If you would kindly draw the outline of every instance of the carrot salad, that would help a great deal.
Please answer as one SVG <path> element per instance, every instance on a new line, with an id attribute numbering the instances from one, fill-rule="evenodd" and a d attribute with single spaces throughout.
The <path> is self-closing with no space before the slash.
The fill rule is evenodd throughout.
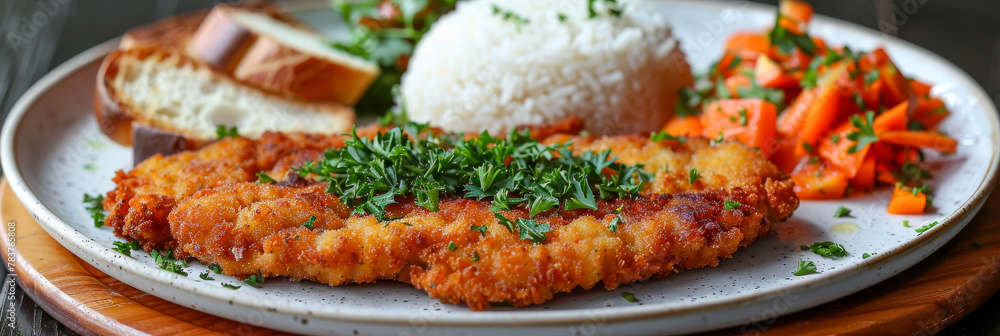
<path id="1" fill-rule="evenodd" d="M 807 30 L 814 11 L 809 4 L 799 1 L 782 1 L 773 27 L 770 31 L 736 33 L 726 43 L 724 56 L 692 87 L 683 89 L 673 117 L 663 128 L 664 133 L 674 136 L 700 136 L 720 140 L 735 140 L 756 148 L 783 170 L 791 174 L 798 197 L 806 200 L 843 198 L 885 185 L 895 188 L 888 209 L 891 214 L 922 214 L 931 202 L 931 189 L 925 182 L 932 177 L 923 163 L 925 149 L 950 154 L 956 151 L 957 141 L 937 130 L 937 125 L 950 114 L 943 101 L 930 95 L 930 85 L 904 76 L 883 48 L 867 51 L 854 51 L 847 47 L 830 46 L 822 39 L 809 36 Z"/>

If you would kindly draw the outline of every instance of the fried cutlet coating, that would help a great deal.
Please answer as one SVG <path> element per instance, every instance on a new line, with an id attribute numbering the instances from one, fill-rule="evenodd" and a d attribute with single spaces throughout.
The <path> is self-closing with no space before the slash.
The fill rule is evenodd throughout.
<path id="1" fill-rule="evenodd" d="M 333 285 L 390 279 L 409 283 L 448 303 L 464 303 L 479 311 L 492 302 L 505 302 L 518 306 L 544 303 L 556 293 L 591 287 L 602 281 L 608 290 L 626 283 L 662 276 L 686 269 L 713 266 L 767 232 L 772 222 L 786 219 L 798 205 L 790 180 L 757 152 L 739 144 L 708 145 L 706 141 L 693 139 L 685 144 L 673 142 L 651 142 L 642 137 L 573 137 L 556 135 L 545 142 L 573 141 L 574 152 L 609 149 L 625 164 L 642 163 L 657 175 L 637 199 L 600 200 L 597 210 L 548 211 L 534 218 L 553 227 L 540 245 L 522 239 L 497 222 L 486 201 L 456 198 L 442 200 L 439 212 L 429 212 L 403 197 L 387 209 L 394 221 L 381 223 L 369 215 L 355 215 L 334 195 L 324 193 L 325 185 L 305 182 L 286 184 L 233 183 L 202 190 L 183 200 L 169 213 L 169 231 L 175 240 L 178 255 L 220 265 L 226 274 L 244 277 L 255 274 L 314 280 Z M 616 234 L 608 228 L 619 207 L 624 220 Z M 528 217 L 521 209 L 502 213 L 510 219 Z M 469 228 L 473 225 L 488 225 L 485 236 Z M 690 184 L 690 169 L 698 170 L 702 177 Z M 725 210 L 725 201 L 740 202 L 739 208 Z M 301 224 L 315 215 L 316 219 L 312 230 Z M 454 242 L 456 250 L 447 249 Z"/>

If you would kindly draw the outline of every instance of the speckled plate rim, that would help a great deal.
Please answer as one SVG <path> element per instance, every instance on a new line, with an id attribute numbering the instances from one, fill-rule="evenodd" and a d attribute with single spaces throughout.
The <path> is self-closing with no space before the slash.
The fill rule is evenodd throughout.
<path id="1" fill-rule="evenodd" d="M 902 40 L 878 36 L 877 32 L 842 21 L 817 15 L 814 22 L 882 39 L 893 48 L 906 48 L 930 57 L 954 75 L 953 82 L 968 91 L 987 113 L 992 133 L 993 149 L 989 170 L 977 187 L 977 192 L 952 213 L 945 216 L 938 226 L 898 248 L 874 256 L 859 267 L 840 269 L 825 276 L 787 288 L 733 295 L 717 302 L 689 307 L 666 307 L 654 304 L 641 306 L 617 307 L 611 311 L 600 310 L 607 323 L 631 321 L 716 310 L 728 306 L 747 306 L 769 301 L 782 294 L 800 294 L 832 285 L 854 277 L 870 268 L 881 266 L 935 243 L 941 244 L 960 230 L 983 204 L 993 187 L 998 167 L 998 145 L 1000 141 L 1000 124 L 996 108 L 983 90 L 964 72 L 948 61 L 924 49 Z M 171 273 L 163 272 L 148 273 L 140 271 L 150 266 L 133 259 L 113 259 L 106 247 L 98 245 L 87 236 L 69 226 L 44 205 L 25 182 L 15 158 L 14 150 L 21 120 L 39 98 L 61 80 L 114 50 L 118 40 L 114 39 L 89 49 L 59 66 L 36 83 L 18 100 L 7 119 L 0 136 L 0 163 L 15 193 L 45 230 L 57 238 L 63 245 L 72 244 L 72 251 L 88 251 L 102 262 L 134 270 L 133 274 L 141 278 L 188 293 L 252 309 L 276 309 L 273 305 L 225 290 L 193 291 L 194 286 L 182 286 L 188 279 Z M 521 325 L 567 325 L 589 321 L 588 311 L 597 309 L 581 309 L 560 311 L 532 311 L 472 312 L 440 316 L 432 324 L 442 326 L 494 326 L 505 323 L 517 322 Z M 335 321 L 408 325 L 412 322 L 402 316 L 381 316 L 366 309 L 332 312 L 312 310 L 296 306 L 289 306 L 278 309 L 282 314 L 303 315 Z M 801 304 L 787 313 L 833 300 L 864 288 L 878 281 L 866 281 L 863 286 L 853 285 L 844 295 L 814 300 L 807 304 Z M 722 10 L 726 4 L 719 2 L 671 1 L 681 6 L 696 7 L 706 10 Z M 308 9 L 316 3 L 301 1 L 288 6 L 297 10 Z M 752 10 L 774 10 L 768 5 L 748 4 Z"/>

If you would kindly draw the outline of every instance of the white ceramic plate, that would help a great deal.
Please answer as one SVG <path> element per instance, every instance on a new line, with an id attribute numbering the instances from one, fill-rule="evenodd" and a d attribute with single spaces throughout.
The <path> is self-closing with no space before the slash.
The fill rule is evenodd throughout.
<path id="1" fill-rule="evenodd" d="M 819 16 L 810 31 L 834 44 L 846 44 L 864 51 L 883 44 L 905 74 L 936 84 L 932 94 L 943 97 L 953 114 L 941 128 L 961 141 L 956 155 L 932 158 L 936 167 L 936 209 L 923 216 L 896 216 L 884 214 L 890 191 L 882 190 L 868 196 L 835 201 L 804 202 L 790 221 L 774 225 L 774 232 L 714 268 L 689 271 L 611 291 L 600 289 L 561 294 L 545 305 L 522 308 L 493 308 L 479 313 L 464 307 L 443 304 L 410 286 L 387 281 L 376 284 L 331 287 L 311 282 L 296 283 L 270 278 L 259 290 L 246 285 L 237 290 L 222 288 L 220 282 L 239 283 L 238 279 L 216 275 L 217 281 L 203 281 L 196 275 L 206 268 L 193 262 L 186 278 L 157 268 L 144 252 L 131 259 L 109 250 L 116 239 L 108 228 L 95 228 L 81 202 L 83 193 L 103 193 L 114 187 L 110 180 L 116 169 L 130 169 L 131 151 L 110 141 L 99 132 L 92 115 L 91 102 L 95 75 L 101 58 L 114 47 L 114 41 L 96 47 L 63 64 L 32 87 L 13 109 L 4 126 L 2 136 L 2 166 L 17 195 L 47 231 L 72 252 L 112 276 L 139 289 L 178 304 L 245 323 L 248 329 L 258 326 L 301 333 L 330 334 L 606 334 L 658 334 L 695 332 L 740 325 L 748 332 L 765 329 L 776 317 L 834 300 L 891 277 L 928 256 L 960 231 L 986 200 L 997 168 L 998 125 L 996 108 L 969 77 L 947 61 L 918 47 L 853 25 Z M 657 7 L 671 20 L 694 67 L 702 70 L 721 53 L 721 46 L 732 31 L 764 28 L 773 22 L 773 8 L 729 2 L 664 2 Z M 829 240 L 844 244 L 851 255 L 833 261 L 799 250 L 799 245 Z M 320 5 L 308 10 L 296 10 L 305 20 L 337 30 L 328 20 L 337 16 Z M 799 259 L 815 260 L 821 274 L 792 276 Z M 900 223 L 905 220 L 917 227 L 938 220 L 941 224 L 921 235 Z M 853 210 L 854 218 L 834 219 L 832 213 L 841 204 Z M 855 224 L 858 231 L 849 234 L 834 228 L 843 223 Z M 641 301 L 630 304 L 619 295 L 627 290 Z M 862 253 L 873 253 L 874 257 L 862 259 Z"/>

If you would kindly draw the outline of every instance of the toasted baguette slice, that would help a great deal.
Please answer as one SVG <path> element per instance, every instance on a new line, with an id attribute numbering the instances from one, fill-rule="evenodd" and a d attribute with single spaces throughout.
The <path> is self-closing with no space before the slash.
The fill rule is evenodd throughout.
<path id="1" fill-rule="evenodd" d="M 220 4 L 212 10 L 192 37 L 187 48 L 188 54 L 220 71 L 231 74 L 237 79 L 260 88 L 292 98 L 312 101 L 335 102 L 352 105 L 358 101 L 379 74 L 380 68 L 375 64 L 335 49 L 328 45 L 320 35 L 296 27 L 264 14 Z"/>
<path id="2" fill-rule="evenodd" d="M 103 131 L 117 142 L 126 145 L 133 145 L 133 122 L 183 137 L 186 143 L 199 145 L 216 138 L 217 125 L 236 126 L 241 136 L 256 137 L 266 131 L 299 132 L 318 134 L 334 134 L 349 131 L 354 121 L 354 115 L 350 108 L 335 104 L 305 103 L 266 93 L 239 83 L 204 66 L 180 54 L 151 49 L 138 48 L 117 51 L 109 55 L 102 65 L 95 95 L 95 114 Z"/>

